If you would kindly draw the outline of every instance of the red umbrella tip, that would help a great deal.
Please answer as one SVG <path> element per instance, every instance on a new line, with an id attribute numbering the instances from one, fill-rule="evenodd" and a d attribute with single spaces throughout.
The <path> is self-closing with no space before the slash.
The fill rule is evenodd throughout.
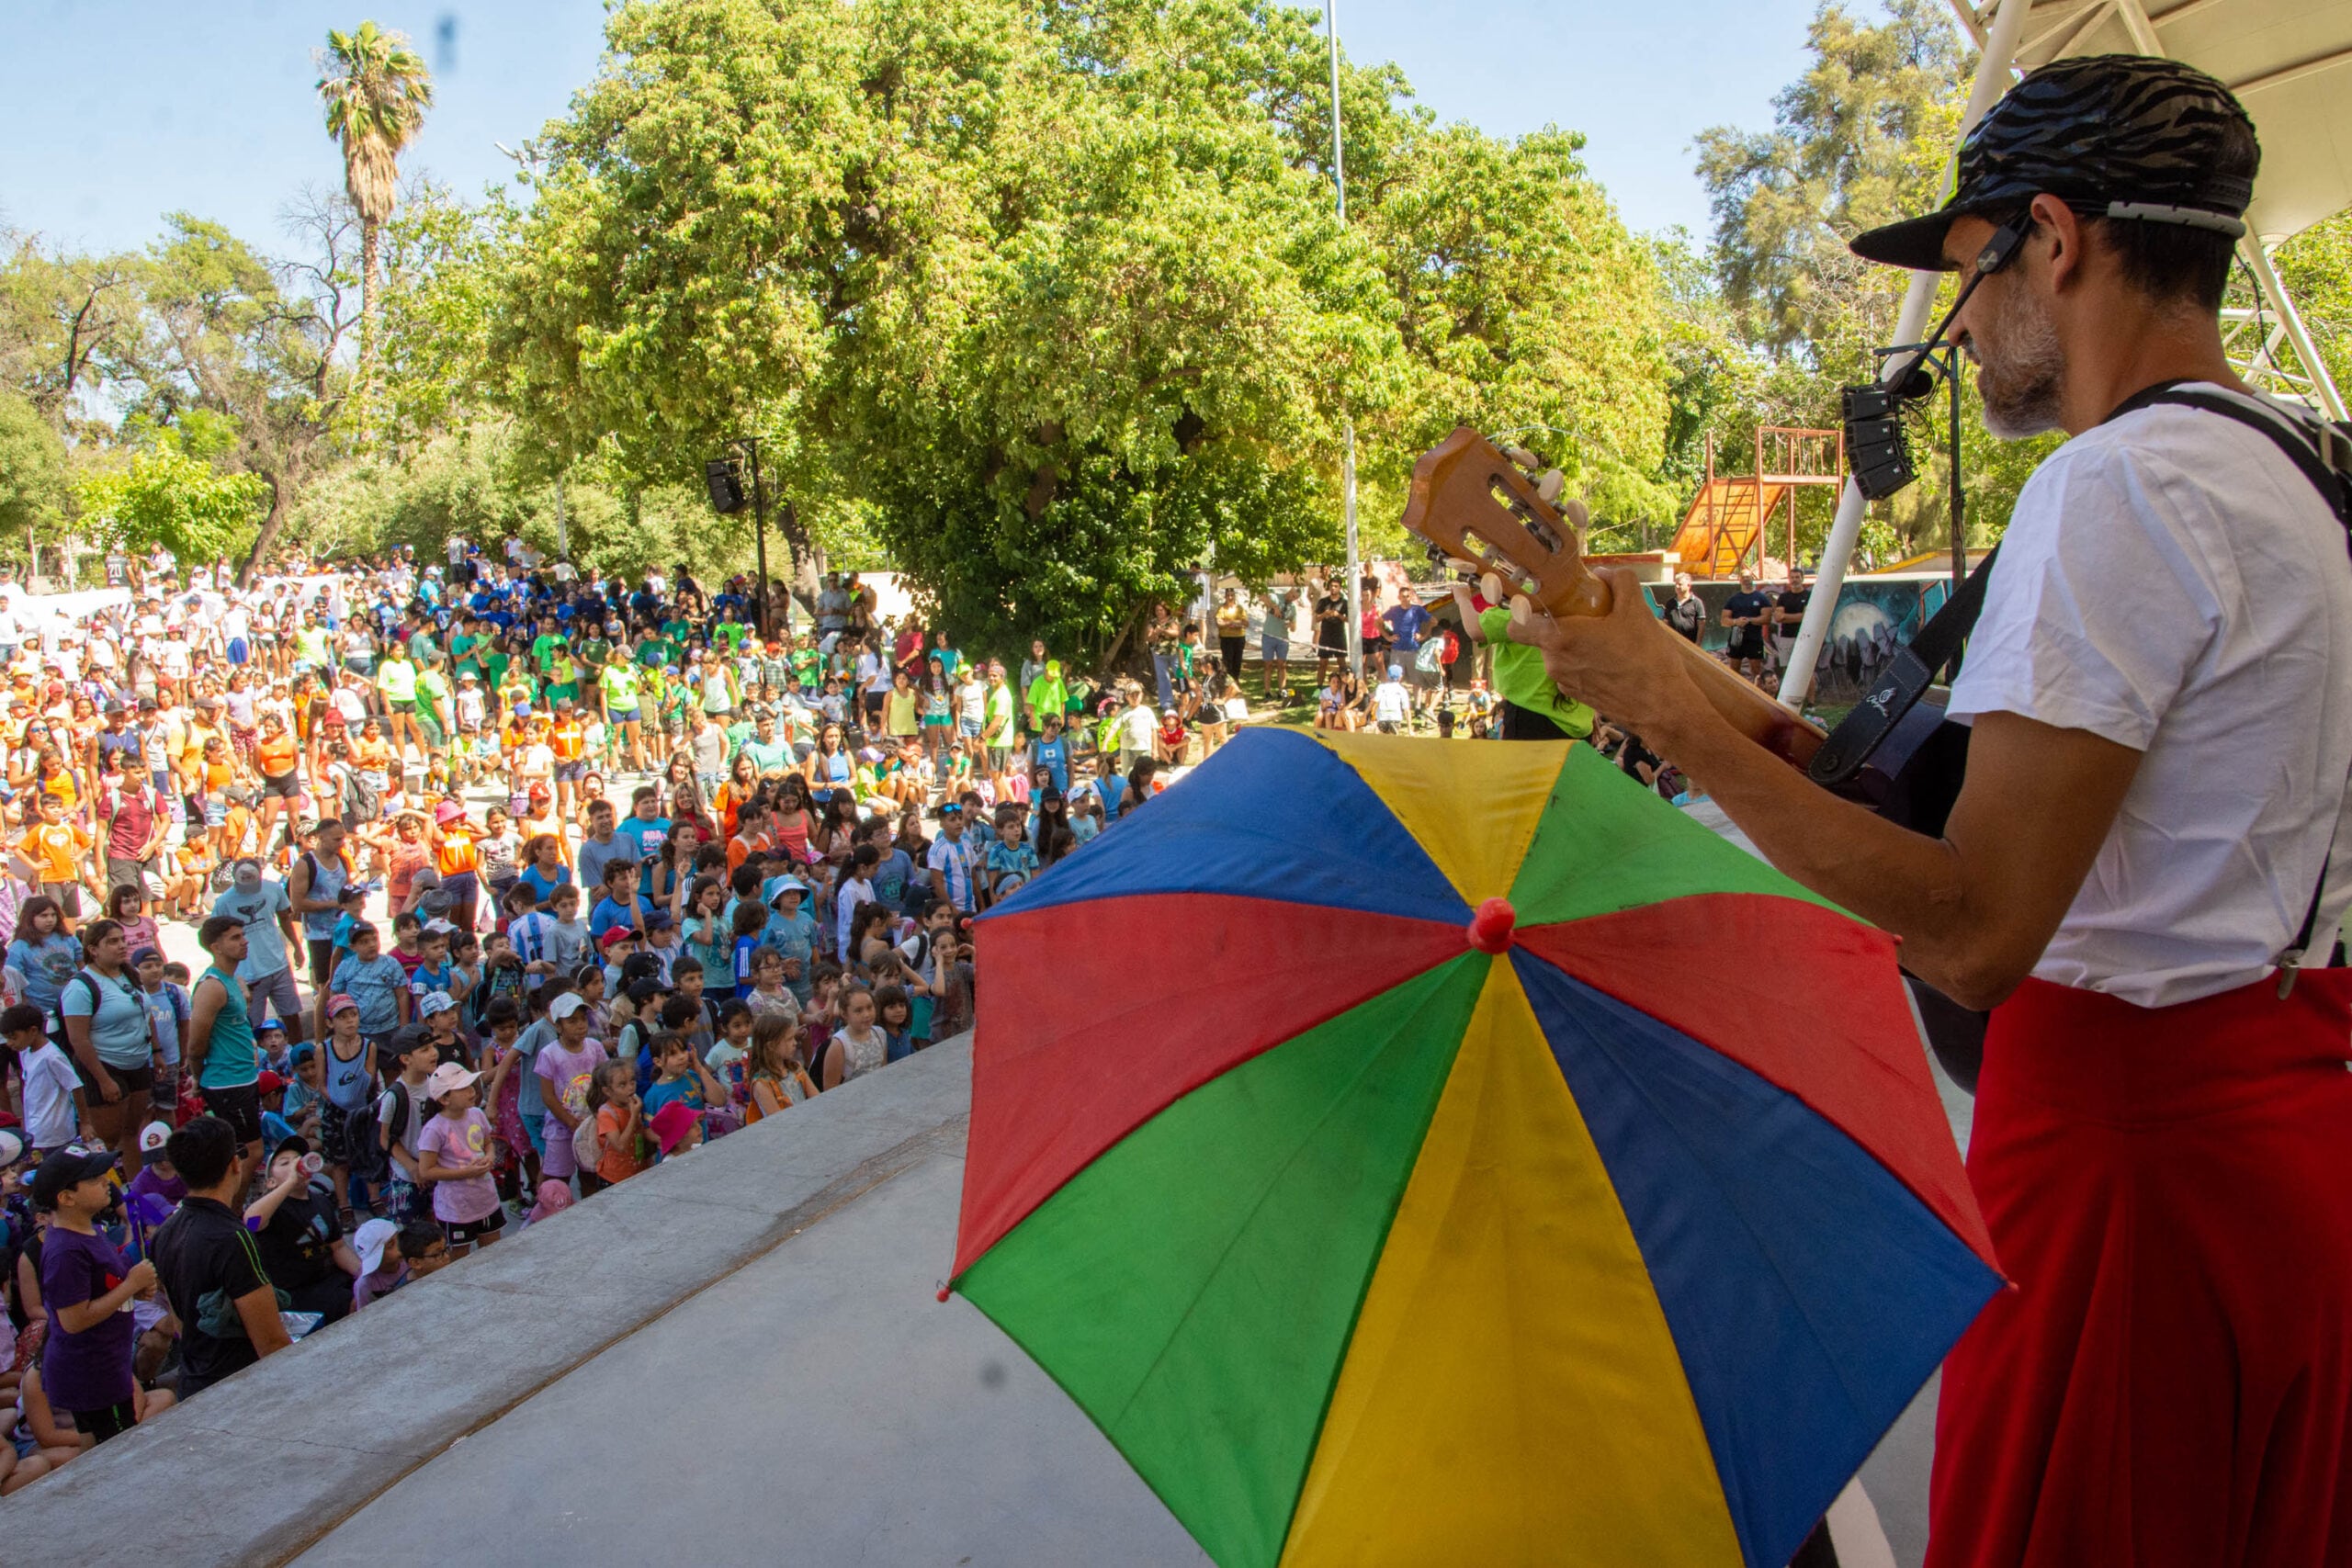
<path id="1" fill-rule="evenodd" d="M 1478 908 L 1467 928 L 1470 946 L 1495 956 L 1507 952 L 1511 944 L 1517 914 L 1510 902 L 1500 897 L 1486 899 Z"/>
<path id="2" fill-rule="evenodd" d="M 948 1300 L 950 1295 L 950 1287 L 943 1285 L 937 1290 L 935 1297 L 936 1301 L 943 1303 Z"/>

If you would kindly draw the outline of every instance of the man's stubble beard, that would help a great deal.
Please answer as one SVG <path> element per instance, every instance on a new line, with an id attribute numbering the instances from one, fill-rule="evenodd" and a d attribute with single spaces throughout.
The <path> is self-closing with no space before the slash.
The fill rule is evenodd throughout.
<path id="1" fill-rule="evenodd" d="M 2064 354 L 2053 323 L 2037 297 L 2019 288 L 2000 317 L 1994 334 L 1973 333 L 1969 341 L 1978 367 L 1977 379 L 1987 429 L 1998 438 L 2021 439 L 2062 428 Z"/>

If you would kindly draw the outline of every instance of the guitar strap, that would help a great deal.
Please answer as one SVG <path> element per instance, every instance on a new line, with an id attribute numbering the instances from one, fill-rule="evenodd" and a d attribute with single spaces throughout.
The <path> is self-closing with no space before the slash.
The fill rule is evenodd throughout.
<path id="1" fill-rule="evenodd" d="M 1836 789 L 1854 777 L 1959 652 L 1982 612 L 1991 570 L 2000 551 L 1996 547 L 1906 646 L 1897 651 L 1867 694 L 1833 730 L 1813 758 L 1807 772 L 1815 782 Z"/>
<path id="2" fill-rule="evenodd" d="M 1815 756 L 1808 772 L 1815 781 L 1833 787 L 1850 781 L 1957 653 L 1981 613 L 1990 571 L 1999 553 L 1996 547 L 1904 650 L 1900 650 L 1869 694 L 1833 731 Z M 2246 401 L 2217 393 L 2187 389 L 2183 382 L 2173 380 L 2154 384 L 2121 402 L 2107 420 L 2158 403 L 2183 406 L 2229 418 L 2266 436 L 2298 468 L 2346 531 L 2347 552 L 2352 552 L 2352 433 L 2329 421 L 2302 422 L 2261 411 Z M 2282 996 L 2314 939 L 2335 845 L 2332 839 L 2296 942 L 2280 960 Z"/>

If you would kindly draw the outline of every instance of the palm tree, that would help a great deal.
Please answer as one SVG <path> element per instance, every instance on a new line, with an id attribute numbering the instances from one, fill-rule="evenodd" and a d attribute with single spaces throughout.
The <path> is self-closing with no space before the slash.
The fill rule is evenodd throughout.
<path id="1" fill-rule="evenodd" d="M 433 96 L 429 71 L 401 33 L 385 31 L 370 19 L 350 33 L 330 30 L 327 47 L 317 55 L 322 74 L 316 87 L 325 107 L 325 127 L 344 152 L 347 193 L 357 214 L 361 229 L 362 311 L 359 354 L 359 420 L 364 429 L 375 367 L 380 229 L 393 212 L 397 195 L 397 157 L 416 136 Z"/>

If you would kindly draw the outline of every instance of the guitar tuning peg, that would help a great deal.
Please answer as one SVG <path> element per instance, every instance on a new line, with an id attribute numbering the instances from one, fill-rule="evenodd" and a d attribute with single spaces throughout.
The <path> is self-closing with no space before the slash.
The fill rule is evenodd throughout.
<path id="1" fill-rule="evenodd" d="M 1548 505 L 1557 502 L 1565 489 L 1565 475 L 1561 469 L 1554 468 L 1544 471 L 1538 479 L 1536 489 L 1539 499 Z"/>
<path id="2" fill-rule="evenodd" d="M 1522 447 L 1507 446 L 1501 449 L 1505 457 L 1516 465 L 1532 473 L 1542 468 L 1534 454 Z"/>

